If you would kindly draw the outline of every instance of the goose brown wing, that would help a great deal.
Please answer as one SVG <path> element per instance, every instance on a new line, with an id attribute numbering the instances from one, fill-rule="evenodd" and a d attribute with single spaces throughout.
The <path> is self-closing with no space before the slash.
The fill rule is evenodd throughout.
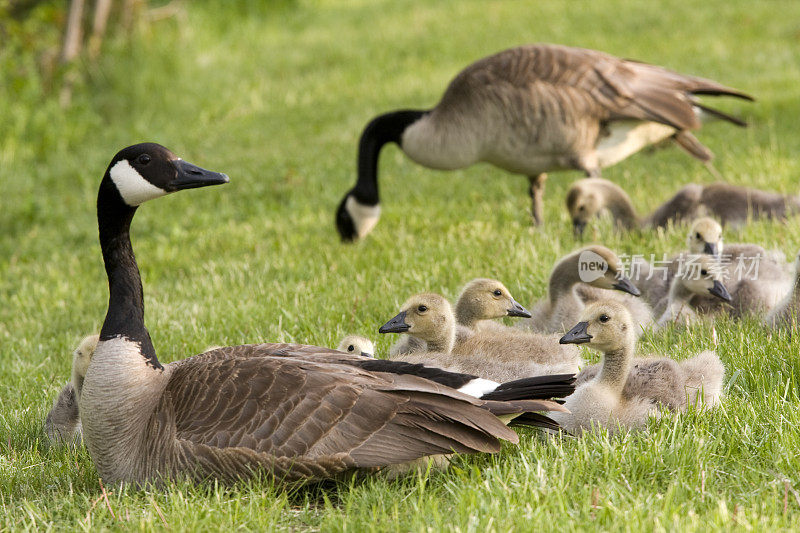
<path id="1" fill-rule="evenodd" d="M 536 105 L 555 113 L 570 109 L 584 113 L 591 109 L 604 120 L 645 120 L 659 122 L 681 130 L 698 128 L 700 123 L 693 109 L 695 102 L 693 94 L 726 95 L 747 99 L 753 99 L 745 94 L 707 79 L 680 74 L 662 67 L 615 57 L 598 51 L 554 45 L 538 44 L 510 49 L 478 61 L 466 69 L 454 79 L 448 91 L 460 92 L 467 86 L 497 87 L 503 81 L 517 88 L 524 87 L 534 93 Z M 734 123 L 743 124 L 735 118 Z"/>
<path id="2" fill-rule="evenodd" d="M 498 438 L 517 442 L 517 436 L 489 411 L 481 407 L 482 402 L 416 376 L 370 373 L 352 366 L 313 361 L 315 347 L 284 345 L 254 345 L 218 349 L 180 362 L 174 366 L 165 394 L 167 408 L 173 410 L 176 439 L 220 449 L 243 448 L 276 457 L 301 457 L 305 460 L 344 454 L 355 467 L 373 467 L 405 462 L 424 456 L 447 453 L 495 452 L 500 448 Z M 316 348 L 321 355 L 333 352 Z"/>

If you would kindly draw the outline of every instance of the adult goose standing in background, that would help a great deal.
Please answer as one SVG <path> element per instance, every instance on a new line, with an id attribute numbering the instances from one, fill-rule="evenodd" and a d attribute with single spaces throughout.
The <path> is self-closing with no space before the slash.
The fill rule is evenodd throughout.
<path id="1" fill-rule="evenodd" d="M 695 95 L 725 95 L 751 100 L 750 96 L 707 79 L 679 74 L 661 67 L 623 59 L 597 51 L 550 44 L 535 44 L 509 49 L 472 63 L 452 80 L 438 104 L 433 109 L 395 111 L 378 116 L 367 124 L 359 141 L 356 185 L 343 197 L 336 214 L 337 228 L 343 240 L 349 241 L 364 237 L 373 229 L 380 215 L 378 188 L 378 158 L 383 145 L 393 142 L 414 161 L 432 169 L 449 170 L 467 167 L 478 162 L 486 162 L 510 172 L 529 176 L 534 223 L 542 224 L 545 172 L 560 170 L 581 170 L 589 177 L 599 177 L 602 168 L 613 165 L 645 147 L 671 137 L 688 153 L 704 162 L 713 156 L 690 132 L 701 127 L 701 118 L 712 116 L 744 127 L 745 122 L 700 104 Z"/>
<path id="2" fill-rule="evenodd" d="M 707 185 L 689 184 L 682 188 L 671 198 L 659 206 L 648 216 L 639 215 L 627 193 L 617 184 L 602 178 L 591 178 L 576 181 L 570 188 L 566 196 L 566 206 L 576 235 L 581 235 L 589 221 L 600 215 L 609 214 L 618 226 L 628 230 L 647 227 L 666 227 L 671 223 L 677 224 L 700 217 L 709 216 L 727 225 L 740 225 L 751 219 L 769 218 L 782 220 L 791 215 L 800 213 L 800 196 L 787 196 L 776 193 L 725 183 L 715 183 Z"/>
<path id="3" fill-rule="evenodd" d="M 239 479 L 263 473 L 280 483 L 323 479 L 358 471 L 372 471 L 442 454 L 499 451 L 500 439 L 518 442 L 518 436 L 495 415 L 511 417 L 521 412 L 559 410 L 557 402 L 533 400 L 505 401 L 476 399 L 454 389 L 404 371 L 404 366 L 300 344 L 265 344 L 224 347 L 162 366 L 144 323 L 143 289 L 129 234 L 131 221 L 140 203 L 180 190 L 227 183 L 227 176 L 191 165 L 156 143 L 145 143 L 127 147 L 113 157 L 99 187 L 97 206 L 100 243 L 109 284 L 109 305 L 95 352 L 87 370 L 79 403 L 84 439 L 99 476 L 107 482 L 149 483 L 173 477 Z M 551 420 L 532 412 L 538 425 L 552 427 Z M 514 390 L 504 389 L 505 397 L 513 397 Z"/>

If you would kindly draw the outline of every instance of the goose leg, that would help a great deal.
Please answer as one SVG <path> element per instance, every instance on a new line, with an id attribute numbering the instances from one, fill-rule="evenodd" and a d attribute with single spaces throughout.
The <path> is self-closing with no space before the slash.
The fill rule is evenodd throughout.
<path id="1" fill-rule="evenodd" d="M 534 225 L 539 226 L 543 224 L 543 211 L 544 207 L 543 202 L 543 197 L 547 175 L 546 173 L 542 173 L 535 176 L 528 176 L 529 184 L 529 194 L 532 200 L 532 215 Z"/>

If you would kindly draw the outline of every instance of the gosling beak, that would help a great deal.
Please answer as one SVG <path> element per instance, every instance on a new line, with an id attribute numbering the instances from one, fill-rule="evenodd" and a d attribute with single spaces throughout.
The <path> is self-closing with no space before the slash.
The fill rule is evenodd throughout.
<path id="1" fill-rule="evenodd" d="M 573 225 L 573 233 L 575 237 L 582 237 L 584 231 L 586 226 L 586 222 L 578 219 L 573 219 L 572 223 Z"/>
<path id="2" fill-rule="evenodd" d="M 732 298 L 724 285 L 719 281 L 715 280 L 712 288 L 708 289 L 711 294 L 727 302 L 731 302 Z"/>
<path id="3" fill-rule="evenodd" d="M 705 242 L 703 253 L 716 257 L 718 254 L 718 248 L 716 243 Z"/>
<path id="4" fill-rule="evenodd" d="M 509 309 L 507 311 L 508 316 L 515 317 L 531 318 L 531 313 L 517 302 L 512 299 L 512 307 Z"/>
<path id="5" fill-rule="evenodd" d="M 370 353 L 362 351 L 360 355 L 363 357 L 369 358 L 373 358 L 374 360 L 374 355 Z"/>
<path id="6" fill-rule="evenodd" d="M 562 337 L 560 338 L 559 343 L 562 344 L 581 344 L 589 342 L 593 337 L 587 333 L 588 322 L 584 321 L 577 324 Z"/>
<path id="7" fill-rule="evenodd" d="M 629 279 L 624 277 L 620 277 L 617 281 L 612 287 L 617 290 L 625 292 L 637 297 L 641 295 L 640 291 Z"/>
<path id="8" fill-rule="evenodd" d="M 388 333 L 401 333 L 406 332 L 411 328 L 405 321 L 406 311 L 402 311 L 382 326 L 379 329 L 379 333 L 383 334 Z"/>
<path id="9" fill-rule="evenodd" d="M 210 171 L 187 162 L 181 159 L 172 160 L 172 164 L 176 167 L 177 173 L 174 179 L 167 185 L 170 192 L 187 189 L 197 188 L 206 186 L 224 184 L 229 182 L 229 178 L 226 174 Z"/>

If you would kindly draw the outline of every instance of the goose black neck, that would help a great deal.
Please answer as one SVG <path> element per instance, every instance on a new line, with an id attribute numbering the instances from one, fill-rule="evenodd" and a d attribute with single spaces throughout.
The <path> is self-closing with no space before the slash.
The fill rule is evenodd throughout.
<path id="1" fill-rule="evenodd" d="M 365 128 L 360 138 L 357 165 L 358 175 L 357 182 L 352 192 L 358 202 L 365 205 L 377 205 L 379 201 L 377 177 L 378 162 L 380 151 L 385 144 L 392 142 L 400 145 L 402 135 L 406 128 L 427 113 L 427 111 L 417 110 L 402 110 L 383 114 L 373 119 Z"/>
<path id="2" fill-rule="evenodd" d="M 148 364 L 156 369 L 163 368 L 158 360 L 150 337 L 144 323 L 144 313 L 143 290 L 139 271 L 130 240 L 130 227 L 136 208 L 125 204 L 107 174 L 100 186 L 97 204 L 99 235 L 103 258 L 108 279 L 110 296 L 107 314 L 100 333 L 100 340 L 107 340 L 121 336 L 131 341 L 139 343 L 141 352 Z"/>

